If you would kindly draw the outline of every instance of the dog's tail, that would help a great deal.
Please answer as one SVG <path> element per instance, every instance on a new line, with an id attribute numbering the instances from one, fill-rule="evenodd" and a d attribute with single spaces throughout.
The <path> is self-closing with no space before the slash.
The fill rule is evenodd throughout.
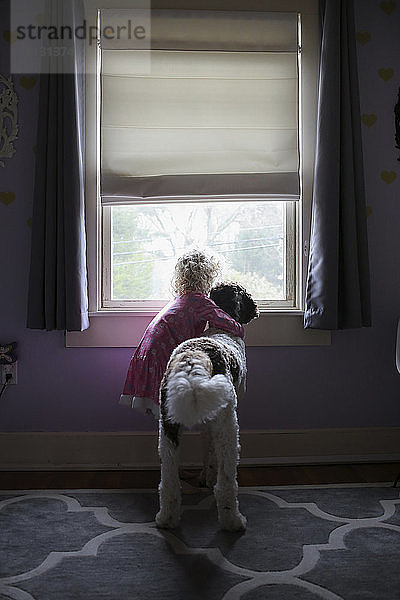
<path id="1" fill-rule="evenodd" d="M 231 402 L 235 402 L 236 397 L 232 381 L 224 374 L 212 375 L 213 366 L 210 359 L 206 353 L 200 350 L 195 350 L 177 355 L 175 360 L 171 361 L 170 368 L 164 384 L 164 397 L 166 416 L 170 421 L 190 427 L 213 418 Z"/>

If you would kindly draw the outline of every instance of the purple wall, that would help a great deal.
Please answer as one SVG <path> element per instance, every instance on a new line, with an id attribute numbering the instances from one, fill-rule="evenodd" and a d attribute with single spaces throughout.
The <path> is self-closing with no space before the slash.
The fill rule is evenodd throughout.
<path id="1" fill-rule="evenodd" d="M 384 11 L 377 0 L 357 0 L 358 47 L 360 68 L 361 112 L 365 114 L 363 126 L 371 270 L 372 278 L 373 328 L 334 333 L 331 347 L 299 348 L 248 348 L 249 373 L 248 392 L 240 408 L 241 427 L 247 429 L 388 426 L 400 425 L 400 378 L 395 371 L 394 354 L 396 325 L 400 312 L 400 167 L 394 147 L 393 110 L 400 81 L 400 3 L 383 3 Z M 0 321 L 0 342 L 17 340 L 19 344 L 19 384 L 7 389 L 0 403 L 0 431 L 143 431 L 156 429 L 153 421 L 117 404 L 130 356 L 130 349 L 65 349 L 63 333 L 33 331 L 25 329 L 27 286 L 30 247 L 35 134 L 38 84 L 36 80 L 14 75 L 14 83 L 19 96 L 20 132 L 15 156 L 0 171 L 0 262 L 1 268 Z M 0 3 L 0 73 L 7 74 L 9 49 L 7 3 Z M 15 193 L 15 199 L 8 204 L 7 192 Z"/>

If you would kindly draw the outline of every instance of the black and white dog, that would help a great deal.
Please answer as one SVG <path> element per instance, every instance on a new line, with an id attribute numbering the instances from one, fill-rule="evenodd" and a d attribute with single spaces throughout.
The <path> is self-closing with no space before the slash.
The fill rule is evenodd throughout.
<path id="1" fill-rule="evenodd" d="M 206 444 L 204 477 L 208 485 L 215 484 L 214 489 L 219 521 L 222 529 L 233 531 L 245 530 L 247 520 L 239 511 L 238 503 L 237 466 L 240 452 L 239 433 L 236 411 L 237 402 L 245 391 L 246 379 L 246 366 L 245 345 L 242 339 L 216 329 L 210 329 L 204 336 L 188 340 L 179 345 L 171 355 L 160 389 L 159 453 L 161 461 L 161 480 L 159 488 L 160 510 L 156 516 L 157 527 L 172 528 L 177 526 L 180 519 L 181 497 L 178 452 L 181 426 L 191 427 L 203 423 L 202 431 Z M 239 323 L 246 324 L 259 315 L 256 304 L 244 288 L 237 284 L 225 283 L 212 288 L 210 295 L 213 301 Z"/>

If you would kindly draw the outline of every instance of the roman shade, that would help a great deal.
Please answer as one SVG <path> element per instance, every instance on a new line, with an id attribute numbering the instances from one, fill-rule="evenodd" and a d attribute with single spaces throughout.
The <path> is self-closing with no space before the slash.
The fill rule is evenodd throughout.
<path id="1" fill-rule="evenodd" d="M 140 199 L 157 199 L 264 198 L 280 200 L 298 200 L 300 196 L 298 136 L 298 15 L 294 13 L 270 13 L 161 10 L 151 12 L 151 35 L 149 49 L 137 48 L 137 42 L 127 38 L 102 40 L 101 188 L 102 204 L 128 203 Z M 122 11 L 102 11 L 103 21 L 109 24 L 121 18 Z"/>

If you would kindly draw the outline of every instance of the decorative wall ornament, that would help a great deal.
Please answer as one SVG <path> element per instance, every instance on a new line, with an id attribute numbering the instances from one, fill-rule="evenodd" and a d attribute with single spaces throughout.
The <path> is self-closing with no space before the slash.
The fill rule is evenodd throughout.
<path id="1" fill-rule="evenodd" d="M 371 127 L 376 123 L 377 119 L 377 115 L 375 114 L 371 114 L 363 113 L 361 117 L 361 119 L 364 125 L 368 126 L 366 127 Z"/>
<path id="2" fill-rule="evenodd" d="M 390 171 L 385 170 L 381 171 L 381 178 L 385 183 L 389 184 L 393 183 L 396 179 L 397 178 L 397 174 L 396 172 L 391 170 L 391 171 Z"/>
<path id="3" fill-rule="evenodd" d="M 394 69 L 390 68 L 380 68 L 379 70 L 378 68 L 378 73 L 379 77 L 385 81 L 388 81 L 393 77 L 394 73 Z"/>
<path id="4" fill-rule="evenodd" d="M 395 119 L 395 137 L 396 147 L 400 152 L 400 86 L 399 88 L 397 102 L 394 109 Z M 400 155 L 397 160 L 400 161 Z"/>
<path id="5" fill-rule="evenodd" d="M 396 2 L 392 0 L 391 1 L 387 1 L 383 0 L 380 4 L 380 9 L 388 15 L 389 15 L 395 10 L 396 6 Z"/>
<path id="6" fill-rule="evenodd" d="M 363 46 L 371 40 L 371 36 L 370 32 L 364 31 L 360 31 L 356 33 L 356 39 L 359 44 Z"/>
<path id="7" fill-rule="evenodd" d="M 4 167 L 5 165 L 1 158 L 11 158 L 16 151 L 14 147 L 13 142 L 17 139 L 18 131 L 18 108 L 17 110 L 18 99 L 11 76 L 7 77 L 0 74 L 0 166 Z"/>

